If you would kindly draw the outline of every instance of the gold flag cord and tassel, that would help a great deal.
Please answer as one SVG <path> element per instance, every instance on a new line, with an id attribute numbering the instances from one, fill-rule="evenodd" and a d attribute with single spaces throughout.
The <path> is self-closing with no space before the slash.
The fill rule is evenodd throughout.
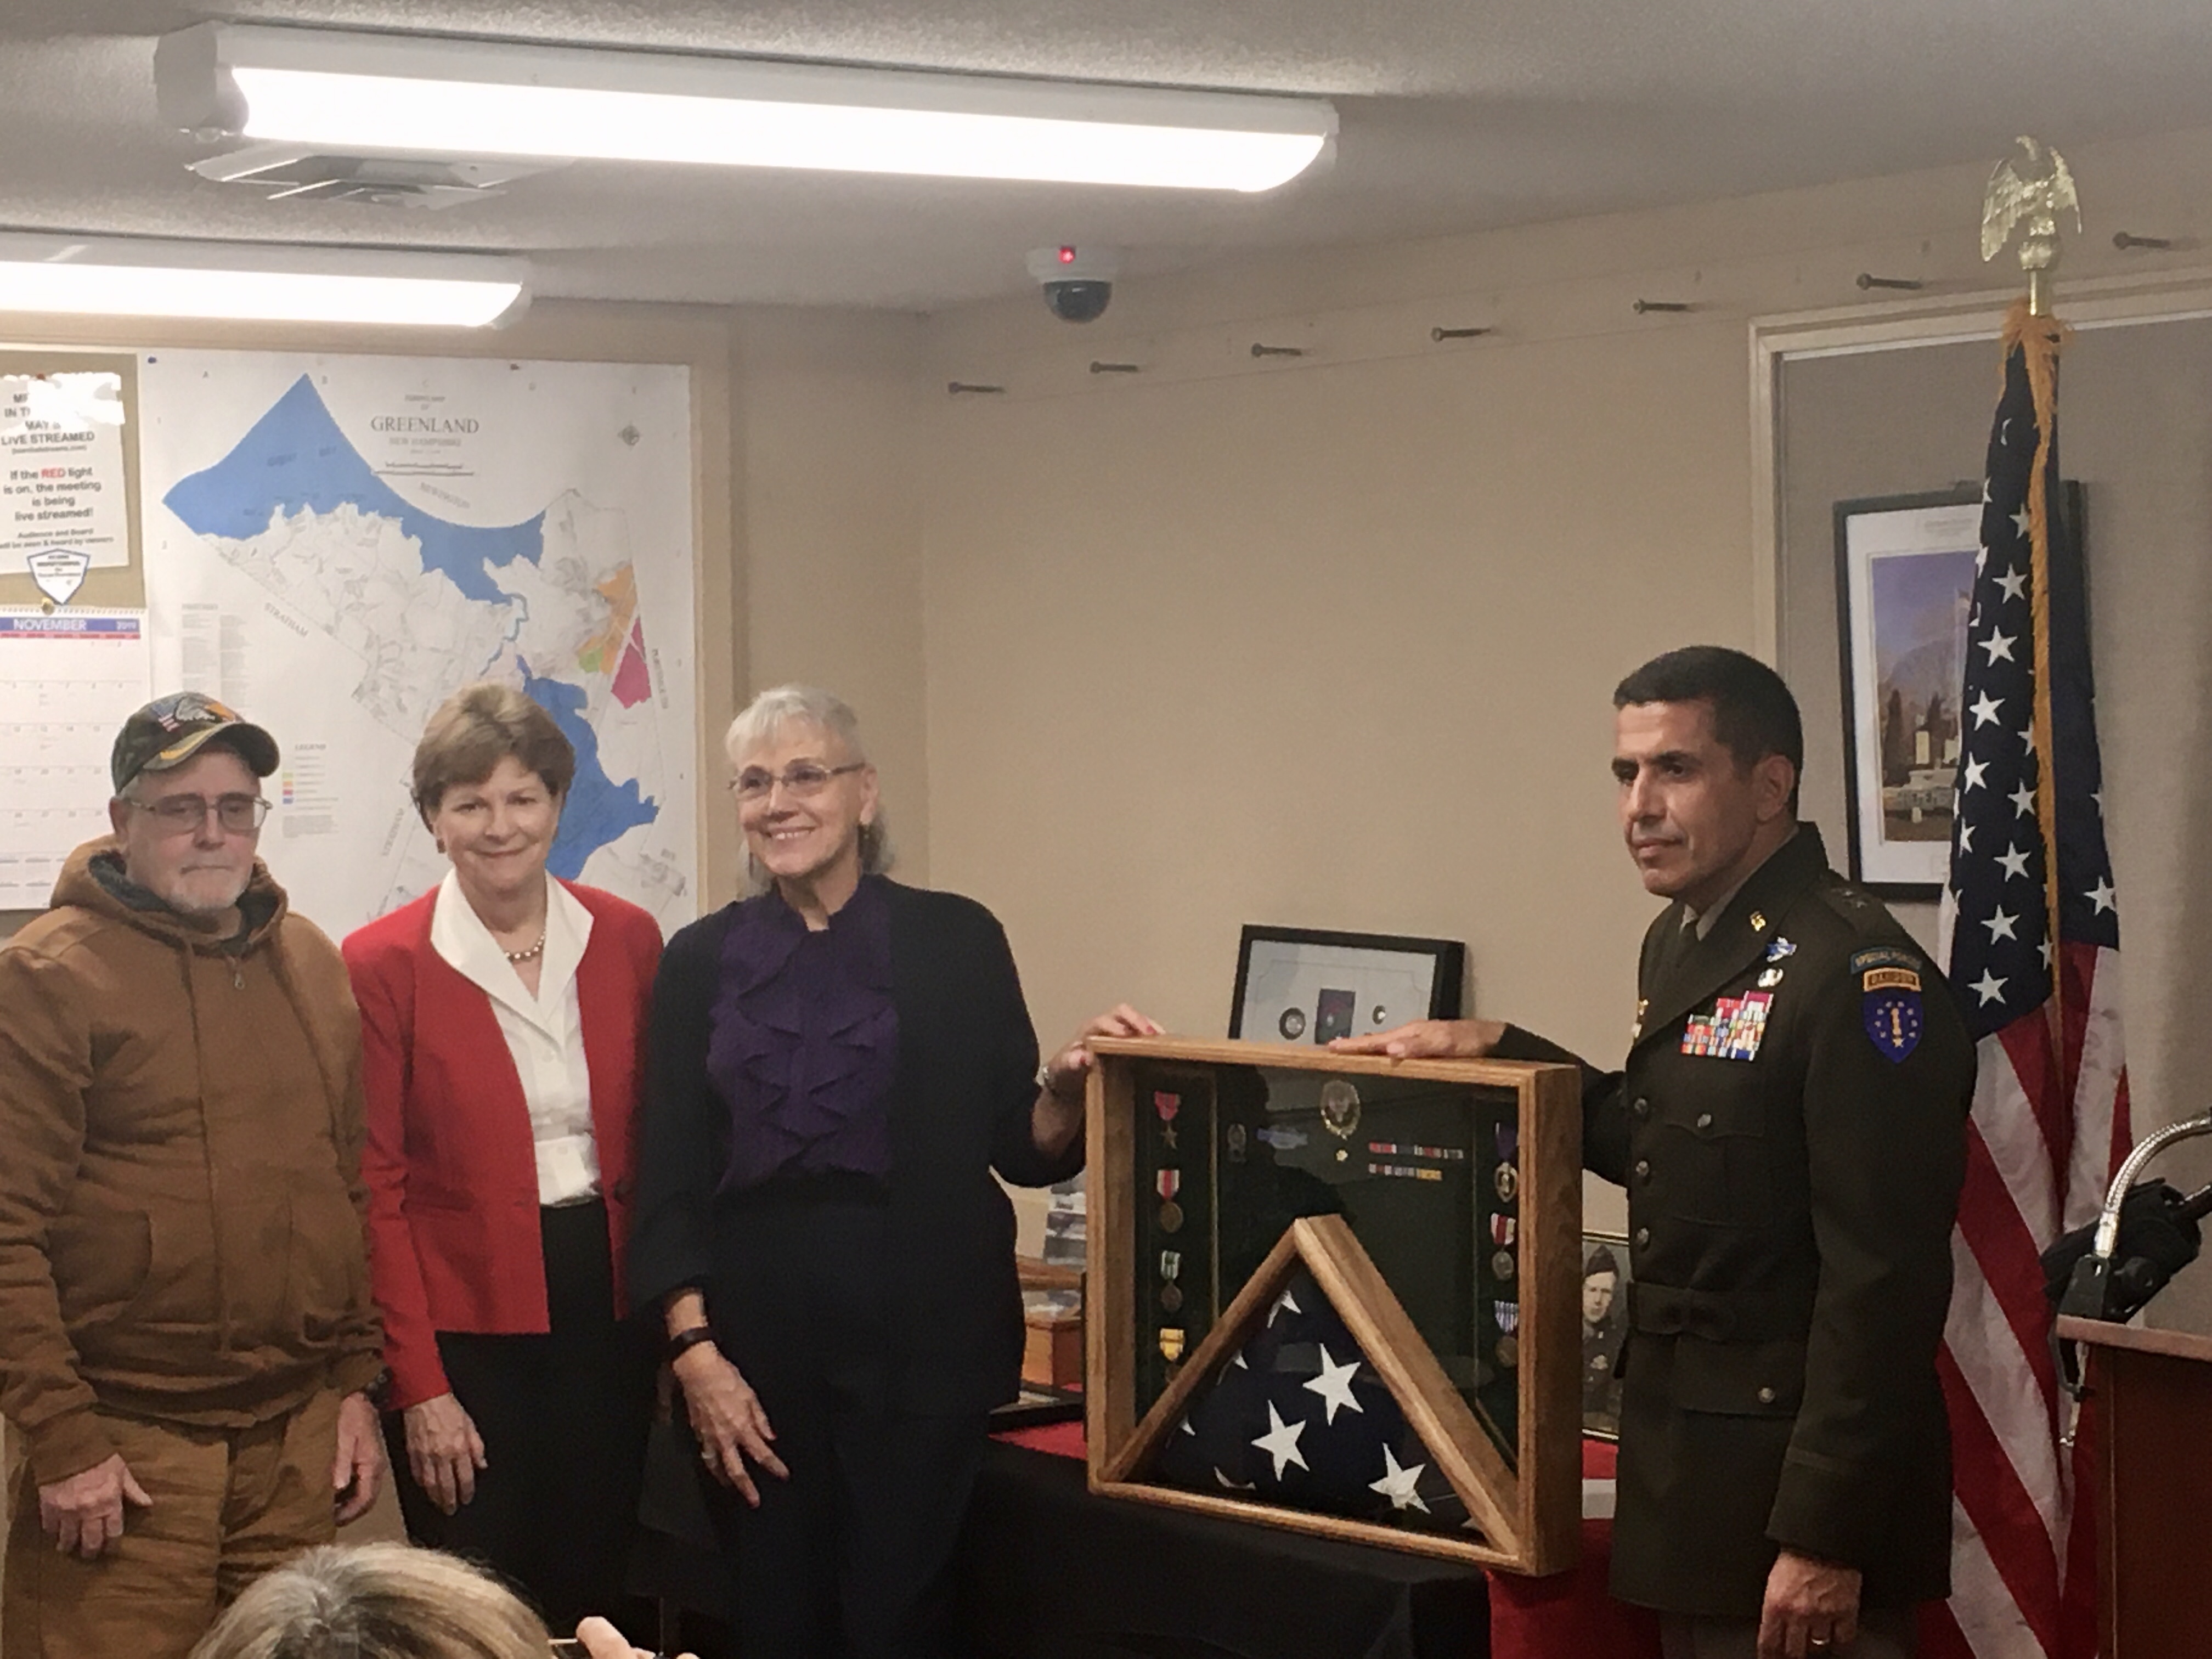
<path id="1" fill-rule="evenodd" d="M 2063 998 L 2056 772 L 2051 718 L 2052 696 L 2050 624 L 2051 507 L 2054 481 L 2050 475 L 2056 434 L 2058 358 L 2073 335 L 2070 328 L 2055 316 L 2037 312 L 2026 297 L 2008 309 L 2002 334 L 2007 363 L 2014 349 L 2021 351 L 2034 410 L 2037 440 L 2027 493 L 2031 567 L 2030 582 L 2035 684 L 2031 724 L 2037 753 L 2036 811 L 2045 850 L 2044 884 L 2048 939 L 2051 948 L 2051 996 L 2048 1005 L 2058 1053 L 2063 1054 Z"/>

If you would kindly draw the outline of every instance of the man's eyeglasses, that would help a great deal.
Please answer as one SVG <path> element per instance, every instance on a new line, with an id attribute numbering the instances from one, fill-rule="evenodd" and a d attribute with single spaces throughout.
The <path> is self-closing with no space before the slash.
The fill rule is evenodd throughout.
<path id="1" fill-rule="evenodd" d="M 757 768 L 744 769 L 727 786 L 742 803 L 766 799 L 776 785 L 781 785 L 787 795 L 803 799 L 818 795 L 836 777 L 864 769 L 866 763 L 854 763 L 833 768 L 825 768 L 809 762 L 794 763 L 779 775 Z"/>
<path id="2" fill-rule="evenodd" d="M 229 793 L 212 799 L 194 794 L 178 794 L 149 802 L 123 797 L 128 804 L 154 817 L 165 835 L 176 836 L 197 833 L 211 811 L 225 832 L 244 836 L 258 829 L 265 820 L 270 803 L 257 796 Z"/>

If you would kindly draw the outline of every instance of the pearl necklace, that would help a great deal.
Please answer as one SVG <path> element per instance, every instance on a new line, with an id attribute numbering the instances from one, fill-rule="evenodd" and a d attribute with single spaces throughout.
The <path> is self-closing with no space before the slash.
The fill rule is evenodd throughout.
<path id="1" fill-rule="evenodd" d="M 509 963 L 519 965 L 536 958 L 544 951 L 547 940 L 547 930 L 543 927 L 538 939 L 529 948 L 518 951 L 502 951 Z"/>

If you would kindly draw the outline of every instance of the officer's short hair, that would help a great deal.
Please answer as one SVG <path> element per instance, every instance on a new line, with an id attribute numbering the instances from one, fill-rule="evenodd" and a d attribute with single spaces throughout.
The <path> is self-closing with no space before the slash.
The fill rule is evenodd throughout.
<path id="1" fill-rule="evenodd" d="M 1740 771 L 1746 771 L 1771 754 L 1787 758 L 1799 777 L 1803 770 L 1802 726 L 1798 705 L 1785 683 L 1772 668 L 1741 651 L 1714 646 L 1691 646 L 1669 652 L 1650 660 L 1620 681 L 1613 696 L 1615 708 L 1649 703 L 1702 702 L 1711 707 L 1715 738 L 1733 756 Z M 1794 815 L 1797 796 L 1794 784 L 1789 805 Z"/>

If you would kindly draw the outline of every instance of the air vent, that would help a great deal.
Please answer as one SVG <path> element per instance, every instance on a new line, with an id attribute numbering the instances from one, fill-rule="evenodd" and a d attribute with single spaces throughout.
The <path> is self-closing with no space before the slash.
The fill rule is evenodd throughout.
<path id="1" fill-rule="evenodd" d="M 191 171 L 215 182 L 251 186 L 271 199 L 351 200 L 387 206 L 441 208 L 500 195 L 510 181 L 566 164 L 534 159 L 527 161 L 449 159 L 420 156 L 339 155 L 299 146 L 261 144 L 187 164 Z"/>

